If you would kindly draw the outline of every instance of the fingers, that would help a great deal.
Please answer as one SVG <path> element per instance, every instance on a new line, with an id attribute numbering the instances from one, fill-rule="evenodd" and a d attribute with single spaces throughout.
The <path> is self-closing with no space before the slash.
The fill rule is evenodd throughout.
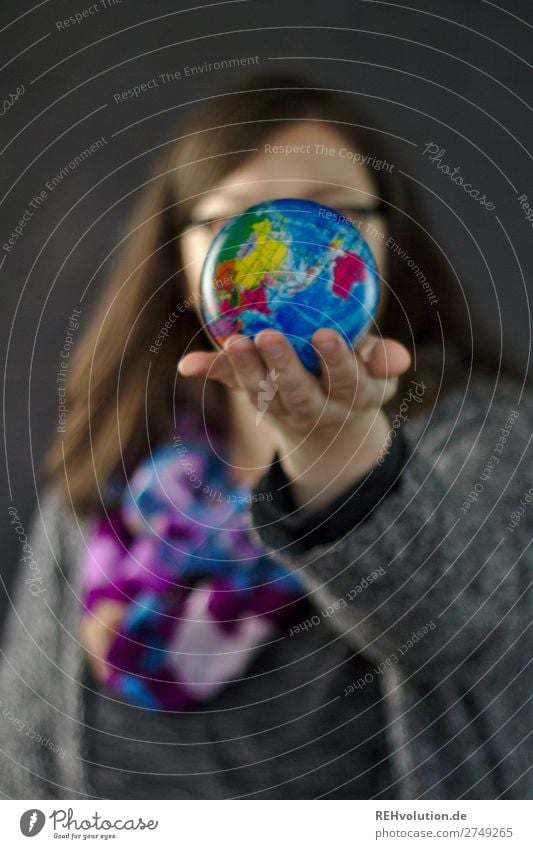
<path id="1" fill-rule="evenodd" d="M 270 413 L 279 412 L 280 405 L 277 397 L 276 374 L 270 374 L 269 387 L 265 383 L 269 377 L 267 365 L 253 342 L 250 338 L 239 335 L 235 335 L 226 340 L 224 350 L 228 360 L 232 367 L 239 388 L 246 392 L 252 404 L 257 407 L 259 402 L 259 392 L 264 389 L 268 397 Z"/>
<path id="2" fill-rule="evenodd" d="M 381 407 L 395 395 L 398 387 L 398 376 L 410 366 L 410 355 L 403 345 L 393 340 L 367 334 L 356 346 L 357 356 L 363 361 L 367 379 L 364 386 L 363 396 L 364 396 L 363 404 L 368 407 Z"/>
<path id="3" fill-rule="evenodd" d="M 381 406 L 389 401 L 396 393 L 398 386 L 398 378 L 411 366 L 411 356 L 405 346 L 395 340 L 367 334 L 356 347 L 357 354 L 364 362 L 369 377 L 365 387 L 366 405 Z"/>
<path id="4" fill-rule="evenodd" d="M 239 388 L 235 373 L 231 363 L 223 352 L 203 352 L 192 352 L 184 356 L 178 363 L 178 370 L 181 375 L 185 377 L 206 377 L 220 381 L 232 389 Z"/>
<path id="5" fill-rule="evenodd" d="M 381 378 L 388 378 L 397 377 L 405 372 L 410 367 L 411 361 L 411 357 L 407 349 L 400 343 L 393 339 L 381 338 L 371 336 L 366 339 L 366 348 L 364 356 L 369 373 L 374 377 Z"/>
<path id="6" fill-rule="evenodd" d="M 290 415 L 297 420 L 319 415 L 325 399 L 320 384 L 302 364 L 289 340 L 281 332 L 266 330 L 261 332 L 253 339 L 240 335 L 235 335 L 226 340 L 223 353 L 197 352 L 187 354 L 178 365 L 179 372 L 184 376 L 202 376 L 220 380 L 231 388 L 245 391 L 254 405 L 258 406 L 260 393 L 268 403 L 268 412 L 272 415 Z"/>
<path id="7" fill-rule="evenodd" d="M 236 334 L 227 340 L 223 352 L 192 352 L 184 356 L 178 365 L 179 373 L 186 377 L 202 376 L 221 381 L 230 388 L 245 391 L 253 404 L 258 404 L 259 394 L 263 389 L 268 395 L 268 412 L 274 415 L 288 414 L 297 420 L 318 419 L 328 399 L 340 401 L 349 409 L 384 405 L 396 392 L 399 376 L 409 368 L 411 360 L 408 350 L 396 340 L 379 338 L 368 334 L 353 349 L 339 333 L 331 328 L 321 328 L 314 333 L 311 340 L 321 361 L 321 382 L 304 367 L 287 337 L 275 330 L 263 330 L 253 339 Z"/>
<path id="8" fill-rule="evenodd" d="M 321 375 L 322 381 L 328 395 L 343 401 L 350 407 L 355 403 L 357 395 L 365 384 L 367 377 L 366 369 L 357 358 L 352 348 L 346 342 L 338 332 L 328 328 L 322 328 L 314 333 L 311 340 L 319 355 L 321 362 Z"/>
<path id="9" fill-rule="evenodd" d="M 313 335 L 312 340 L 321 358 L 321 373 L 323 383 L 330 397 L 340 400 L 351 407 L 381 406 L 389 400 L 397 390 L 398 376 L 410 367 L 410 356 L 406 348 L 395 340 L 379 338 L 367 333 L 357 344 L 354 350 L 339 333 L 329 328 L 322 328 Z"/>
<path id="10" fill-rule="evenodd" d="M 322 409 L 325 401 L 324 394 L 318 381 L 303 365 L 290 341 L 281 332 L 270 330 L 260 331 L 255 339 L 255 343 L 266 365 L 267 370 L 270 375 L 275 375 L 275 385 L 277 389 L 276 399 L 279 406 L 294 418 L 316 420 Z"/>

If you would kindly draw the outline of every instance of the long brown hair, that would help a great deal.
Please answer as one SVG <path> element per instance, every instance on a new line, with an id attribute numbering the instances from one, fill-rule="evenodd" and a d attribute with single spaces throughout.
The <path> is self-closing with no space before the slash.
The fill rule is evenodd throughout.
<path id="1" fill-rule="evenodd" d="M 377 317 L 380 332 L 403 341 L 414 354 L 413 371 L 404 377 L 431 380 L 430 370 L 434 371 L 433 387 L 447 385 L 471 367 L 497 367 L 498 357 L 484 345 L 477 351 L 478 332 L 472 326 L 462 288 L 449 263 L 424 228 L 410 183 L 401 175 L 397 156 L 386 148 L 383 131 L 370 129 L 370 122 L 349 96 L 313 86 L 298 76 L 260 74 L 184 109 L 189 110 L 164 158 L 158 162 L 147 185 L 143 188 L 119 257 L 101 296 L 100 304 L 73 357 L 67 385 L 68 413 L 66 432 L 58 436 L 47 458 L 44 475 L 63 491 L 77 511 L 85 514 L 98 508 L 101 491 L 113 474 L 127 475 L 134 462 L 158 442 L 173 437 L 175 412 L 180 409 L 201 410 L 205 420 L 223 430 L 226 417 L 217 417 L 229 391 L 218 383 L 177 376 L 177 363 L 185 351 L 210 348 L 195 311 L 175 308 L 188 302 L 178 237 L 190 222 L 192 208 L 201 194 L 210 190 L 279 127 L 288 122 L 314 120 L 336 127 L 361 154 L 394 164 L 393 168 L 372 171 L 379 195 L 388 213 L 388 228 L 397 248 L 389 250 L 387 282 L 390 293 L 384 310 Z M 154 341 L 164 327 L 165 341 L 153 352 Z"/>

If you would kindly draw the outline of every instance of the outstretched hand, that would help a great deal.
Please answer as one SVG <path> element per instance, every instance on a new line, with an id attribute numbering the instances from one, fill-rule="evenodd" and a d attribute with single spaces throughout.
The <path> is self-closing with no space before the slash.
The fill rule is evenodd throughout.
<path id="1" fill-rule="evenodd" d="M 348 345 L 340 334 L 329 328 L 322 328 L 313 334 L 312 341 L 321 363 L 321 374 L 317 377 L 304 367 L 289 340 L 283 333 L 273 330 L 263 330 L 253 340 L 236 334 L 228 339 L 222 352 L 196 352 L 185 355 L 179 364 L 179 372 L 184 376 L 204 377 L 220 381 L 233 390 L 245 392 L 254 406 L 258 408 L 259 395 L 267 377 L 271 381 L 272 393 L 265 416 L 275 428 L 286 434 L 293 432 L 301 437 L 317 428 L 326 429 L 330 433 L 343 426 L 347 419 L 364 410 L 378 409 L 392 397 L 397 389 L 398 377 L 407 370 L 410 364 L 410 355 L 405 347 L 394 340 L 367 335 L 355 350 Z"/>
<path id="2" fill-rule="evenodd" d="M 178 366 L 181 375 L 219 380 L 232 390 L 245 393 L 260 415 L 275 430 L 275 439 L 285 473 L 290 480 L 293 498 L 302 505 L 311 504 L 314 508 L 330 500 L 374 466 L 383 453 L 390 426 L 382 407 L 396 392 L 399 376 L 410 367 L 410 355 L 404 346 L 392 339 L 382 339 L 368 335 L 353 350 L 335 330 L 322 328 L 314 333 L 311 340 L 320 358 L 321 372 L 317 377 L 304 367 L 289 340 L 280 331 L 262 330 L 253 340 L 239 335 L 228 338 L 223 352 L 194 352 L 183 357 Z"/>

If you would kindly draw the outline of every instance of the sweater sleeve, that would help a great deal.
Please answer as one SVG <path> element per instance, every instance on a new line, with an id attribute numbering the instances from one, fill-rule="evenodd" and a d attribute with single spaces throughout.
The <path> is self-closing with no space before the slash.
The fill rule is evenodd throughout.
<path id="1" fill-rule="evenodd" d="M 384 462 L 354 482 L 327 504 L 316 509 L 298 507 L 293 497 L 290 482 L 286 476 L 277 452 L 268 471 L 258 486 L 271 497 L 262 503 L 260 517 L 263 524 L 267 525 L 269 545 L 285 545 L 290 552 L 302 552 L 318 544 L 335 541 L 348 532 L 359 522 L 365 519 L 383 498 L 398 487 L 406 446 L 402 431 L 398 430 L 390 449 L 384 458 Z"/>
<path id="2" fill-rule="evenodd" d="M 74 788 L 62 780 L 66 771 L 76 775 L 79 769 L 76 754 L 66 741 L 72 718 L 69 714 L 70 702 L 67 692 L 77 685 L 62 659 L 60 645 L 65 644 L 64 654 L 73 655 L 72 618 L 66 593 L 73 595 L 68 580 L 62 572 L 61 516 L 64 511 L 55 494 L 48 490 L 42 494 L 27 529 L 20 521 L 15 507 L 10 508 L 11 521 L 21 543 L 18 569 L 9 603 L 10 607 L 2 636 L 0 656 L 0 785 L 5 796 L 18 799 L 29 798 L 35 799 L 66 798 L 78 798 Z"/>
<path id="3" fill-rule="evenodd" d="M 441 677 L 444 666 L 454 669 L 468 659 L 469 664 L 519 639 L 530 622 L 532 605 L 531 578 L 532 557 L 530 548 L 533 514 L 531 478 L 532 457 L 531 446 L 532 412 L 531 397 L 520 398 L 520 390 L 509 384 L 501 386 L 478 385 L 466 394 L 456 391 L 441 400 L 420 424 L 405 427 L 405 452 L 395 485 L 389 485 L 369 510 L 354 509 L 351 530 L 336 539 L 319 542 L 318 530 L 309 548 L 274 495 L 271 502 L 252 501 L 253 536 L 273 555 L 298 574 L 316 609 L 322 612 L 351 644 L 379 662 L 393 662 L 400 657 L 403 664 L 419 669 L 421 664 Z M 258 483 L 255 492 L 265 492 L 277 483 L 272 466 Z"/>

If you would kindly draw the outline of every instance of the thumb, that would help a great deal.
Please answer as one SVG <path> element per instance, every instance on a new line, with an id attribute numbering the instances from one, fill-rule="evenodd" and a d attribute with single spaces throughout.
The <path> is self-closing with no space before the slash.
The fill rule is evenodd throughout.
<path id="1" fill-rule="evenodd" d="M 369 373 L 372 377 L 384 379 L 396 377 L 404 373 L 410 367 L 411 361 L 410 353 L 404 345 L 393 339 L 369 336 L 362 342 L 358 352 L 365 363 Z"/>

